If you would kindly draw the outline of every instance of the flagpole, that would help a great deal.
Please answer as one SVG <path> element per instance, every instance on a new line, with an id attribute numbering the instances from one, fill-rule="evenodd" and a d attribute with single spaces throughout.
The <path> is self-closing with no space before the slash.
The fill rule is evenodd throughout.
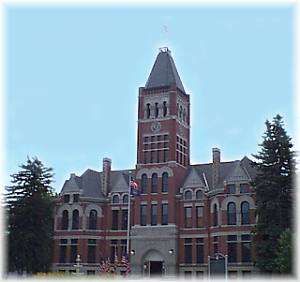
<path id="1" fill-rule="evenodd" d="M 130 187 L 131 183 L 130 185 L 131 179 L 131 171 L 129 171 L 129 175 L 128 192 L 128 207 L 127 218 L 128 216 L 127 221 L 127 250 L 128 260 L 129 258 L 129 245 L 130 229 L 130 211 L 131 195 Z"/>

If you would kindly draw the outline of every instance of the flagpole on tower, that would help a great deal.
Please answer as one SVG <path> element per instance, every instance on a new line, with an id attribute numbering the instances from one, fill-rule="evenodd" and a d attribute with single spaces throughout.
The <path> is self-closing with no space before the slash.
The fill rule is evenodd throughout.
<path id="1" fill-rule="evenodd" d="M 129 171 L 129 175 L 128 188 L 128 204 L 127 221 L 127 247 L 126 245 L 128 260 L 129 258 L 129 248 L 130 232 L 130 217 L 131 219 L 130 212 L 131 195 L 131 171 Z"/>

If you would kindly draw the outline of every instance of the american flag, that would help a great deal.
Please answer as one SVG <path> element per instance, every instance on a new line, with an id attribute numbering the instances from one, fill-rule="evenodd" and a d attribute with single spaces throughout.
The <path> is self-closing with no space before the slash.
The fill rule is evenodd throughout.
<path id="1" fill-rule="evenodd" d="M 135 180 L 131 180 L 130 182 L 130 186 L 131 190 L 130 188 L 131 192 L 131 195 L 135 195 L 135 196 L 140 194 L 139 186 L 138 185 L 136 181 Z"/>
<path id="2" fill-rule="evenodd" d="M 111 268 L 111 264 L 109 260 L 110 259 L 105 259 L 107 260 L 103 260 L 100 264 L 100 273 L 104 274 L 109 273 L 110 273 Z"/>

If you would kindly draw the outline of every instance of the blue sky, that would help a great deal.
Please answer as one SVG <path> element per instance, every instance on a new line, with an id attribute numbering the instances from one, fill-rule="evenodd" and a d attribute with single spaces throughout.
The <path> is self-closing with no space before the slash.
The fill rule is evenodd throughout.
<path id="1" fill-rule="evenodd" d="M 160 46 L 169 46 L 185 88 L 191 94 L 191 163 L 211 162 L 211 147 L 220 147 L 223 160 L 235 160 L 256 152 L 264 130 L 264 122 L 279 113 L 283 115 L 288 133 L 291 137 L 295 137 L 293 73 L 293 6 L 225 7 L 209 7 L 193 6 L 182 8 L 110 7 L 38 7 L 30 6 L 26 7 L 8 6 L 6 10 L 6 78 L 6 174 L 5 184 L 9 185 L 9 175 L 18 171 L 18 165 L 26 161 L 26 156 L 38 156 L 46 165 L 54 168 L 55 176 L 54 187 L 58 192 L 72 171 L 80 176 L 87 168 L 102 170 L 102 157 L 111 157 L 113 169 L 133 168 L 136 162 L 137 108 L 138 87 L 144 86 Z"/>

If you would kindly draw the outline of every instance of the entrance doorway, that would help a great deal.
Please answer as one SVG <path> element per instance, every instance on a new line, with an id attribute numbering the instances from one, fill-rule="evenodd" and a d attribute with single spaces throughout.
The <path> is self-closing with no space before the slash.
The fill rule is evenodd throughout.
<path id="1" fill-rule="evenodd" d="M 161 276 L 163 273 L 163 262 L 161 261 L 149 261 L 150 271 L 149 270 L 150 276 L 150 277 L 153 276 Z"/>

